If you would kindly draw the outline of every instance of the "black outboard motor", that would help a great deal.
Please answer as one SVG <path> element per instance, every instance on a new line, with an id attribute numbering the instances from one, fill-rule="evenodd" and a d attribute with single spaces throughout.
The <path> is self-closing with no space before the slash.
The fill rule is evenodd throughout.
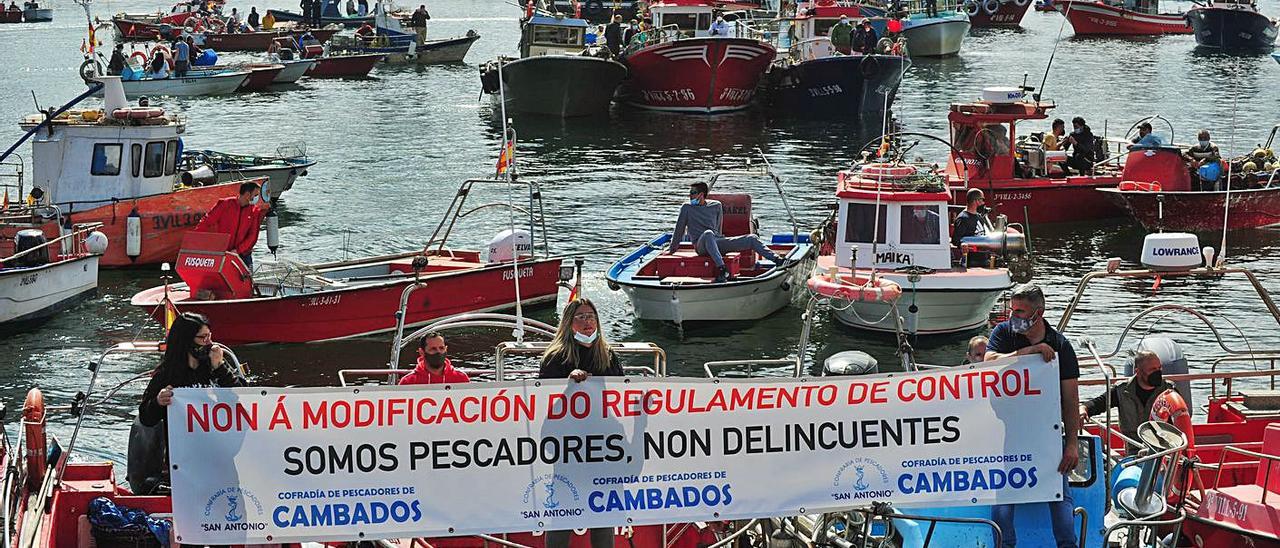
<path id="1" fill-rule="evenodd" d="M 491 62 L 481 66 L 481 76 L 482 88 L 485 93 L 492 94 L 497 94 L 500 88 L 499 75 L 497 66 Z"/>
<path id="2" fill-rule="evenodd" d="M 18 232 L 15 237 L 15 255 L 47 243 L 47 239 L 43 231 L 36 229 L 26 229 Z M 35 267 L 49 263 L 48 247 L 44 247 L 10 261 L 6 261 L 6 265 L 12 267 Z"/>

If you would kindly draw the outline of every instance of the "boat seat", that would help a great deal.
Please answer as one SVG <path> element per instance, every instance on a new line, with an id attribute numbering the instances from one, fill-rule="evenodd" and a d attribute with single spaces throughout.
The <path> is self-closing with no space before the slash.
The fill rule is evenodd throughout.
<path id="1" fill-rule="evenodd" d="M 714 263 L 710 257 L 701 256 L 690 250 L 686 250 L 682 248 L 674 254 L 668 255 L 659 255 L 650 261 L 641 271 L 641 275 L 655 276 L 666 281 L 667 278 L 676 277 L 714 278 L 718 272 Z M 724 262 L 731 276 L 737 276 L 742 270 L 742 254 L 737 252 L 724 253 Z M 754 255 L 753 251 L 748 253 L 748 255 Z"/>
<path id="2" fill-rule="evenodd" d="M 1273 493 L 1280 493 L 1280 460 L 1261 459 L 1254 483 Z M 1280 424 L 1269 424 L 1264 428 L 1262 446 L 1260 453 L 1280 457 Z"/>
<path id="3" fill-rule="evenodd" d="M 727 237 L 739 236 L 753 233 L 752 226 L 752 195 L 743 193 L 717 193 L 708 195 L 708 199 L 721 201 L 723 215 L 721 226 L 721 234 Z"/>
<path id="4" fill-rule="evenodd" d="M 453 260 L 444 258 L 434 257 L 429 257 L 428 267 L 425 273 L 430 273 L 461 270 L 472 268 L 480 266 L 473 262 Z M 391 272 L 412 274 L 412 257 L 391 262 L 388 266 Z"/>

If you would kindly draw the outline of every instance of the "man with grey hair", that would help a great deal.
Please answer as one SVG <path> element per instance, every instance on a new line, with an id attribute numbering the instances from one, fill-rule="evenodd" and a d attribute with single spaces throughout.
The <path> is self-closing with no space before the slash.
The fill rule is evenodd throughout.
<path id="1" fill-rule="evenodd" d="M 1064 474 L 1062 500 L 1048 503 L 1055 544 L 1058 548 L 1074 548 L 1078 546 L 1074 523 L 1074 504 L 1065 475 L 1075 468 L 1079 459 L 1078 431 L 1080 426 L 1078 384 L 1079 364 L 1070 340 L 1052 328 L 1044 318 L 1045 306 L 1044 294 L 1038 286 L 1028 283 L 1015 287 L 1011 297 L 1009 319 L 997 325 L 990 334 L 985 356 L 988 361 L 1006 357 L 1038 354 L 1047 362 L 1058 357 L 1061 398 L 1061 416 L 1064 427 L 1064 447 L 1058 470 Z M 992 520 L 1001 528 L 1003 548 L 1016 547 L 1016 534 L 1014 528 L 1014 511 L 1016 506 L 1007 504 L 994 506 Z"/>
<path id="2" fill-rule="evenodd" d="M 1134 360 L 1133 376 L 1128 380 L 1112 386 L 1108 393 L 1103 393 L 1080 405 L 1079 411 L 1082 423 L 1090 416 L 1108 412 L 1108 405 L 1119 408 L 1120 431 L 1128 438 L 1137 440 L 1137 428 L 1150 417 L 1152 406 L 1158 395 L 1168 390 L 1176 390 L 1174 385 L 1162 378 L 1162 363 L 1160 357 L 1151 351 L 1141 350 L 1136 353 Z M 1128 454 L 1134 454 L 1140 448 L 1131 444 L 1127 444 Z"/>

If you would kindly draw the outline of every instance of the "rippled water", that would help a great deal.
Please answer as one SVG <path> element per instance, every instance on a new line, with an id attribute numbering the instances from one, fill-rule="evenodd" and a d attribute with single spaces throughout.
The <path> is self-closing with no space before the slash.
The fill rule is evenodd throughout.
<path id="1" fill-rule="evenodd" d="M 518 7 L 493 0 L 432 0 L 432 37 L 446 37 L 474 29 L 482 35 L 462 66 L 375 69 L 375 78 L 361 81 L 306 81 L 292 90 L 215 98 L 169 99 L 162 104 L 188 116 L 187 147 L 270 154 L 278 145 L 303 143 L 321 162 L 283 198 L 281 258 L 309 262 L 412 249 L 428 237 L 461 180 L 491 174 L 502 129 L 488 99 L 479 99 L 478 63 L 516 50 Z M 817 225 L 833 203 L 834 176 L 880 128 L 835 122 L 797 122 L 758 111 L 713 117 L 693 117 L 617 109 L 608 118 L 580 120 L 518 119 L 520 173 L 543 184 L 552 249 L 557 253 L 587 253 L 587 293 L 599 302 L 610 339 L 654 341 L 667 349 L 673 374 L 699 375 L 704 360 L 794 355 L 801 325 L 801 308 L 792 307 L 759 322 L 692 327 L 681 334 L 667 325 L 634 322 L 624 295 L 606 289 L 602 273 L 623 250 L 601 248 L 642 240 L 669 229 L 686 185 L 718 169 L 735 168 L 762 149 L 786 180 L 788 195 L 805 231 Z M 1073 38 L 1069 27 L 1062 31 L 1044 96 L 1058 102 L 1057 117 L 1085 116 L 1096 131 L 1118 136 L 1140 117 L 1159 113 L 1172 120 L 1178 141 L 1187 142 L 1199 126 L 1213 129 L 1217 143 L 1236 152 L 1253 147 L 1280 118 L 1280 66 L 1267 55 L 1239 57 L 1197 53 L 1191 35 L 1129 40 Z M 161 329 L 127 304 L 132 293 L 159 282 L 158 271 L 104 271 L 99 298 L 61 315 L 35 331 L 0 339 L 0 399 L 17 408 L 26 389 L 38 383 L 53 402 L 64 402 L 87 383 L 86 363 L 114 341 L 160 337 Z M 1060 15 L 1030 12 L 1018 30 L 974 29 L 958 58 L 916 61 L 904 79 L 895 111 L 907 129 L 945 135 L 945 111 L 950 102 L 975 98 L 983 86 L 1029 83 L 1038 87 L 1060 31 Z M 0 25 L 0 65 L 8 73 L 0 87 L 0 143 L 18 138 L 17 118 L 33 111 L 32 90 L 43 107 L 64 101 L 83 90 L 77 74 L 84 23 L 78 6 L 59 0 L 53 24 Z M 1166 281 L 1154 297 L 1147 282 L 1106 283 L 1081 304 L 1070 331 L 1089 335 L 1109 349 L 1130 317 L 1153 302 L 1176 300 L 1235 321 L 1254 348 L 1280 345 L 1274 318 L 1267 317 L 1241 277 L 1209 282 Z M 1142 230 L 1130 222 L 1033 228 L 1038 281 L 1046 287 L 1054 318 L 1081 275 L 1114 256 L 1136 262 Z M 323 385 L 335 383 L 338 368 L 377 367 L 386 360 L 386 339 L 239 349 L 260 384 Z M 819 361 L 837 350 L 864 349 L 893 364 L 893 340 L 849 331 L 820 313 L 807 354 Z M 88 450 L 119 458 L 123 451 L 133 395 L 86 419 Z M 1274 292 L 1280 285 L 1267 276 L 1278 266 L 1276 231 L 1256 231 L 1231 235 L 1230 261 L 1254 269 Z M 1180 321 L 1159 326 L 1186 344 L 1192 362 L 1214 350 L 1202 324 Z M 965 336 L 915 341 L 921 362 L 956 363 L 962 355 Z M 761 180 L 754 206 L 765 230 L 786 229 L 779 202 Z M 455 235 L 457 244 L 482 245 L 506 220 L 492 218 L 468 225 Z M 499 338 L 491 336 L 451 340 L 451 350 L 475 364 Z M 108 363 L 103 372 L 106 385 L 155 365 L 151 359 L 133 358 Z M 97 3 L 94 14 L 154 10 L 157 2 Z M 1233 347 L 1245 347 L 1236 330 L 1219 320 Z M 553 308 L 531 311 L 539 320 L 554 321 Z M 1263 12 L 1280 14 L 1280 1 L 1265 0 Z M 59 417 L 55 432 L 66 433 L 70 418 Z M 293 2 L 271 2 L 257 7 L 291 7 Z M 922 143 L 921 154 L 941 154 Z"/>

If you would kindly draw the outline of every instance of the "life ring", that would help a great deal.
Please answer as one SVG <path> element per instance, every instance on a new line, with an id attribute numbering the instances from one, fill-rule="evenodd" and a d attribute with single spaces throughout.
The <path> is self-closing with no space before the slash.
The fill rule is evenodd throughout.
<path id="1" fill-rule="evenodd" d="M 1189 409 L 1184 399 L 1176 390 L 1166 390 L 1157 396 L 1152 405 L 1149 420 L 1167 422 L 1178 428 L 1186 436 L 1188 443 L 1186 454 L 1193 457 L 1195 453 L 1195 441 L 1194 430 Z"/>
<path id="2" fill-rule="evenodd" d="M 810 290 L 825 297 L 854 302 L 869 302 L 873 301 L 890 302 L 899 298 L 902 292 L 901 287 L 896 283 L 882 278 L 873 284 L 868 278 L 861 278 L 854 276 L 838 276 L 833 279 L 828 273 L 812 275 L 805 284 Z"/>
<path id="3" fill-rule="evenodd" d="M 221 19 L 216 17 L 209 18 L 208 24 L 209 30 L 213 32 L 218 34 L 225 33 L 226 29 L 226 22 Z"/>
<path id="4" fill-rule="evenodd" d="M 22 421 L 25 429 L 25 459 L 27 483 L 29 488 L 36 489 L 42 484 L 47 467 L 47 444 L 45 428 L 45 406 L 42 393 L 38 388 L 33 388 L 28 391 L 23 407 Z"/>
<path id="5" fill-rule="evenodd" d="M 145 69 L 148 64 L 148 57 L 146 53 L 142 51 L 135 51 L 130 55 L 130 59 L 138 58 L 141 66 Z"/>
<path id="6" fill-rule="evenodd" d="M 1032 0 L 1013 0 L 1014 4 L 1019 7 L 1023 7 L 1027 6 L 1030 2 Z"/>
<path id="7" fill-rule="evenodd" d="M 163 54 L 163 58 L 169 70 L 172 70 L 173 66 L 173 57 L 172 52 L 168 46 L 162 44 L 151 48 L 150 57 L 153 60 L 158 52 Z"/>
<path id="8" fill-rule="evenodd" d="M 1163 191 L 1160 182 L 1125 181 L 1121 181 L 1118 186 L 1118 190 L 1123 191 L 1134 191 L 1157 192 Z"/>
<path id="9" fill-rule="evenodd" d="M 899 165 L 884 163 L 869 163 L 861 167 L 860 172 L 861 177 L 867 179 L 897 180 L 906 178 L 915 175 L 918 169 L 911 165 Z"/>
<path id="10" fill-rule="evenodd" d="M 861 73 L 865 79 L 870 79 L 880 72 L 881 67 L 880 60 L 873 54 L 864 55 L 859 67 Z M 879 42 L 877 45 L 877 49 L 879 49 Z M 880 39 L 884 41 L 888 39 Z"/>
<path id="11" fill-rule="evenodd" d="M 993 15 L 999 10 L 1000 6 L 999 0 L 984 0 L 983 5 L 983 9 L 987 15 Z"/>
<path id="12" fill-rule="evenodd" d="M 186 20 L 184 27 L 188 29 L 189 32 L 194 33 L 202 32 L 204 29 L 204 25 L 202 18 L 196 17 L 191 17 Z"/>
<path id="13" fill-rule="evenodd" d="M 967 13 L 971 16 L 975 16 L 979 14 L 980 7 L 977 0 L 966 0 L 964 3 L 964 8 Z"/>

